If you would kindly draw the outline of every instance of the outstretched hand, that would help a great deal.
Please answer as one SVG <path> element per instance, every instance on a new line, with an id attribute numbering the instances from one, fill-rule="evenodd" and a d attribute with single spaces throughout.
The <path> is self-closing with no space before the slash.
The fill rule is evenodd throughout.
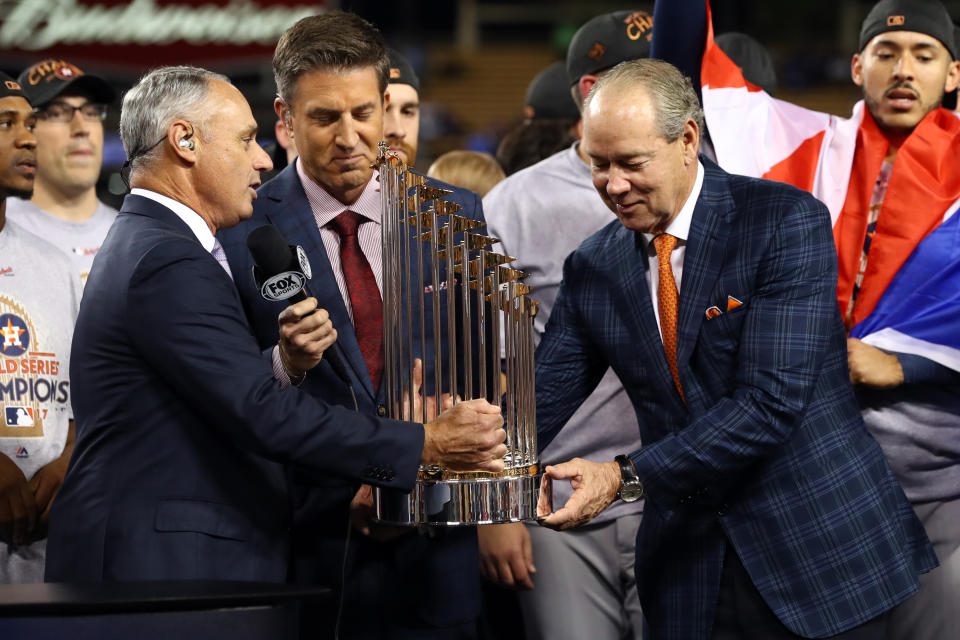
<path id="1" fill-rule="evenodd" d="M 381 542 L 385 542 L 396 538 L 416 529 L 409 527 L 381 524 L 374 520 L 375 510 L 372 485 L 363 484 L 350 502 L 350 519 L 352 527 L 362 535 Z"/>
<path id="2" fill-rule="evenodd" d="M 413 405 L 411 414 L 410 398 L 406 392 L 404 394 L 402 408 L 402 419 L 421 423 L 435 419 L 438 415 L 436 396 L 431 394 L 424 397 L 421 393 L 423 384 L 423 364 L 421 358 L 416 358 L 414 362 L 414 369 L 412 374 L 413 390 Z M 449 409 L 454 403 L 450 393 L 441 394 L 441 410 Z M 424 406 L 426 410 L 426 417 L 424 420 Z"/>
<path id="3" fill-rule="evenodd" d="M 530 590 L 534 589 L 533 576 L 536 571 L 533 560 L 531 540 L 529 532 L 524 523 L 512 523 L 478 526 L 477 530 L 481 572 L 487 580 L 505 587 L 520 590 Z"/>
<path id="4" fill-rule="evenodd" d="M 615 462 L 599 463 L 579 458 L 575 458 L 567 462 L 545 467 L 538 505 L 538 518 L 541 524 L 556 530 L 564 530 L 587 523 L 610 505 L 615 499 L 621 483 L 621 475 L 619 465 Z M 552 513 L 548 497 L 551 489 L 550 482 L 569 480 L 574 492 L 562 508 Z"/>
<path id="5" fill-rule="evenodd" d="M 503 421 L 500 408 L 482 399 L 463 401 L 444 411 L 436 419 L 424 424 L 425 436 L 421 462 L 425 465 L 439 465 L 451 470 L 462 471 L 476 470 L 498 472 L 504 469 L 503 457 L 507 451 L 505 444 L 506 432 L 502 429 Z"/>
<path id="6" fill-rule="evenodd" d="M 880 388 L 890 388 L 898 386 L 904 383 L 904 376 L 902 367 L 896 355 L 884 351 L 855 338 L 847 338 L 848 364 L 852 384 Z"/>
<path id="7" fill-rule="evenodd" d="M 38 516 L 38 508 L 33 494 L 23 473 L 13 461 L 4 454 L 0 454 L 0 541 L 17 545 L 29 544 Z"/>

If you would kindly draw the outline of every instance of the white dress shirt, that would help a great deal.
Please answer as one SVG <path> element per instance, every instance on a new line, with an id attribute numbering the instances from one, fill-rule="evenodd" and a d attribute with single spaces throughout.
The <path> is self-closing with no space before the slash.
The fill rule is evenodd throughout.
<path id="1" fill-rule="evenodd" d="M 361 250 L 368 261 L 382 295 L 381 195 L 379 188 L 378 174 L 376 170 L 357 200 L 349 205 L 342 203 L 307 176 L 298 158 L 296 159 L 296 169 L 319 230 L 329 261 L 345 306 L 352 322 L 353 318 L 353 311 L 348 289 L 341 265 L 340 254 L 340 236 L 330 225 L 333 219 L 344 211 L 349 209 L 366 219 L 359 226 L 357 235 Z"/>
<path id="2" fill-rule="evenodd" d="M 680 211 L 664 232 L 677 238 L 678 241 L 671 255 L 671 266 L 676 282 L 678 293 L 678 301 L 681 285 L 684 257 L 694 209 L 702 188 L 704 172 L 703 166 L 698 159 L 697 168 L 697 175 L 691 192 Z M 647 283 L 650 292 L 654 314 L 656 318 L 658 328 L 662 339 L 658 301 L 659 265 L 653 240 L 655 234 L 643 233 L 648 258 Z"/>
<path id="3" fill-rule="evenodd" d="M 133 188 L 129 193 L 150 199 L 169 209 L 179 217 L 192 231 L 206 251 L 212 252 L 215 244 L 215 238 L 208 225 L 199 214 L 184 204 L 156 192 L 141 188 Z"/>

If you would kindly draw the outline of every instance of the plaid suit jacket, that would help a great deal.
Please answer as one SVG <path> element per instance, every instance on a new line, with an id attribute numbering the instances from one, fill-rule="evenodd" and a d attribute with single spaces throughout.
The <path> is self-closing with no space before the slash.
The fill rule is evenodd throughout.
<path id="1" fill-rule="evenodd" d="M 637 578 L 641 601 L 655 638 L 709 638 L 726 544 L 732 544 L 766 603 L 791 631 L 805 637 L 829 637 L 878 615 L 918 590 L 917 576 L 937 564 L 923 530 L 873 438 L 865 431 L 848 377 L 845 335 L 836 301 L 837 262 L 827 209 L 807 193 L 783 184 L 727 174 L 705 160 L 704 184 L 695 208 L 685 256 L 679 301 L 678 356 L 686 403 L 679 397 L 668 369 L 645 277 L 647 262 L 644 239 L 614 222 L 584 242 L 566 261 L 563 284 L 537 353 L 537 417 L 541 448 L 548 443 L 611 365 L 621 379 L 637 411 L 644 448 L 630 453 L 646 489 L 647 504 L 637 541 Z M 713 305 L 725 312 L 708 320 L 706 310 Z M 728 295 L 743 305 L 727 311 Z"/>

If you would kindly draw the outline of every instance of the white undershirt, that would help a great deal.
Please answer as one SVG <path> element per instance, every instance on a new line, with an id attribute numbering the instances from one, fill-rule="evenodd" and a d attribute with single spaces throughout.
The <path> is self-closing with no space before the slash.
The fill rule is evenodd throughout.
<path id="1" fill-rule="evenodd" d="M 215 239 L 208 225 L 199 214 L 184 204 L 156 192 L 141 188 L 133 188 L 130 193 L 153 200 L 169 209 L 179 217 L 192 231 L 206 251 L 210 252 L 214 249 Z"/>
<path id="2" fill-rule="evenodd" d="M 671 266 L 676 282 L 679 300 L 685 251 L 690 229 L 694 209 L 702 188 L 704 172 L 702 164 L 698 161 L 697 166 L 697 175 L 692 190 L 678 214 L 664 232 L 677 238 L 677 243 L 671 254 Z M 648 267 L 646 276 L 658 329 L 660 329 L 660 322 L 658 302 L 659 264 L 653 240 L 654 234 L 643 233 L 648 259 Z"/>

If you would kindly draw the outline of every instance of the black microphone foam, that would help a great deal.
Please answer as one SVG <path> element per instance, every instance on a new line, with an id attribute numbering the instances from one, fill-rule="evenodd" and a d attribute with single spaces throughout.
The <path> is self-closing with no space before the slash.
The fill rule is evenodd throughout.
<path id="1" fill-rule="evenodd" d="M 295 251 L 287 242 L 283 235 L 274 225 L 264 225 L 249 232 L 247 239 L 247 245 L 255 263 L 259 268 L 264 279 L 268 279 L 283 272 L 293 270 L 300 271 L 301 267 Z M 323 355 L 341 381 L 352 388 L 352 384 L 339 351 L 339 344 L 335 342 Z M 291 304 L 306 299 L 309 294 L 305 284 L 297 293 L 289 298 Z M 259 287 L 261 282 L 256 282 Z"/>
<path id="2" fill-rule="evenodd" d="M 247 245 L 255 263 L 262 269 L 266 277 L 271 277 L 289 269 L 291 262 L 291 254 L 290 247 L 280 231 L 272 225 L 264 225 L 251 231 L 247 238 Z"/>

